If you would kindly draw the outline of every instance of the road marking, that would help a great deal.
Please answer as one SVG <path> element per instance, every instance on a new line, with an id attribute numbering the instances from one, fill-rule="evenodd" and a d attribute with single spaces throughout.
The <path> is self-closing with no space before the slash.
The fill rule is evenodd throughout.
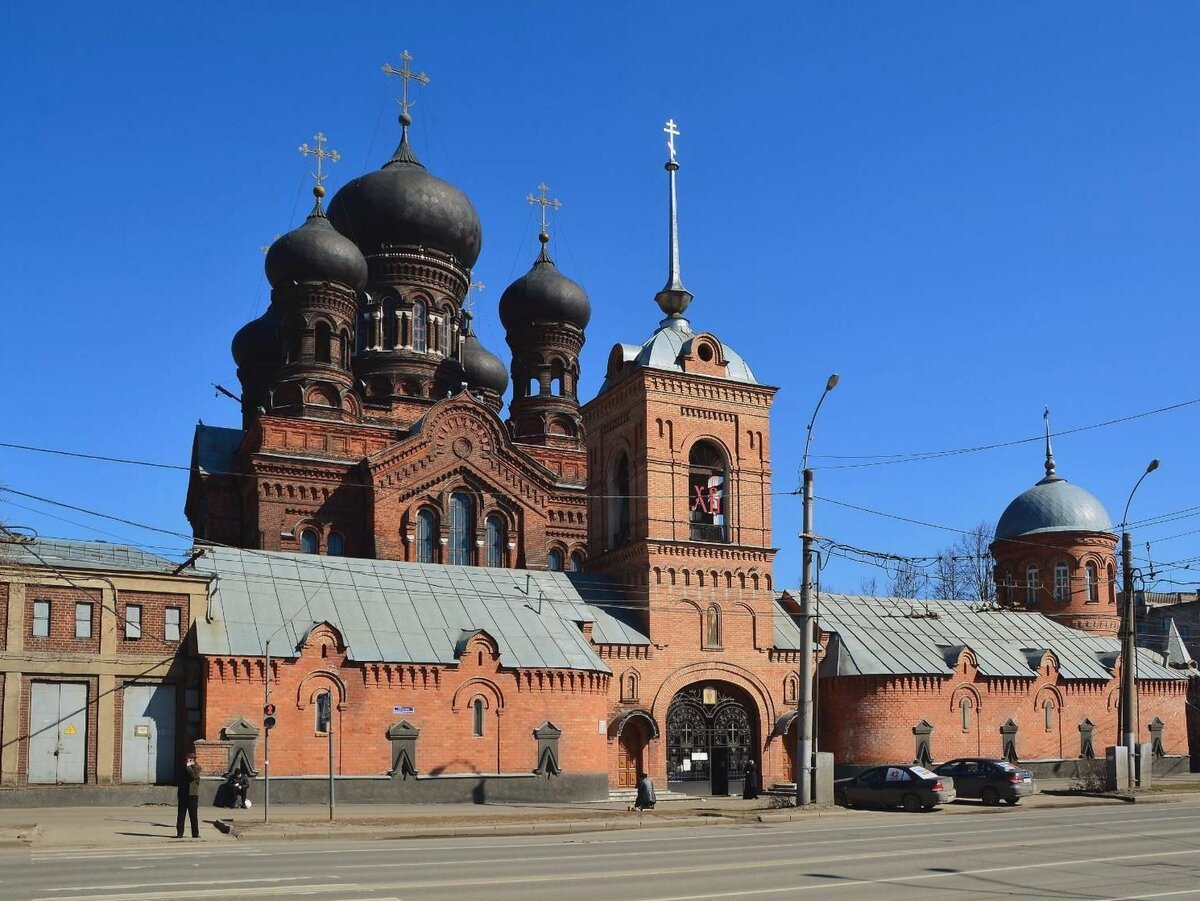
<path id="1" fill-rule="evenodd" d="M 224 900 L 239 897 L 283 896 L 288 898 L 304 895 L 327 894 L 334 891 L 372 891 L 373 887 L 354 884 L 307 886 L 292 885 L 284 886 L 263 886 L 227 889 L 213 888 L 164 892 L 155 892 L 153 897 L 141 892 L 116 894 L 89 894 L 69 896 L 45 896 L 32 901 L 150 901 L 170 901 L 174 899 L 215 898 Z"/>
<path id="2" fill-rule="evenodd" d="M 808 885 L 766 889 L 755 889 L 716 893 L 664 897 L 658 896 L 645 901 L 707 901 L 713 899 L 788 893 L 816 890 L 828 891 L 851 887 L 896 885 L 909 882 L 1033 869 L 1043 869 L 1061 866 L 1200 854 L 1200 848 L 1169 852 L 1159 851 L 1133 855 L 1109 856 L 1086 859 L 1068 859 L 1059 861 L 986 868 L 953 872 L 945 872 L 881 878 L 877 880 L 859 880 L 835 883 L 822 882 Z M 1187 893 L 1200 893 L 1200 889 L 1133 896 L 1124 896 L 1104 901 L 1131 901 Z"/>
<path id="3" fill-rule="evenodd" d="M 187 881 L 167 882 L 137 883 L 75 886 L 46 889 L 51 892 L 63 892 L 162 887 L 176 887 L 198 885 L 228 884 L 230 885 L 260 883 L 272 883 L 302 881 L 317 881 L 322 876 L 302 876 L 265 877 L 242 879 L 214 879 Z"/>

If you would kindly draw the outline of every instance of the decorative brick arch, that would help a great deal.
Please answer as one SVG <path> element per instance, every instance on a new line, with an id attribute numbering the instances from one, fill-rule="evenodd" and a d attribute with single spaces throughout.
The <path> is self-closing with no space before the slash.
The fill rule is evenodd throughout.
<path id="1" fill-rule="evenodd" d="M 313 703 L 316 696 L 322 691 L 331 689 L 335 690 L 338 701 L 337 705 L 339 710 L 345 710 L 348 704 L 348 696 L 346 684 L 338 674 L 329 670 L 316 670 L 305 675 L 297 685 L 296 704 L 298 710 L 303 710 Z"/>
<path id="2" fill-rule="evenodd" d="M 456 712 L 463 709 L 464 704 L 477 696 L 483 696 L 488 703 L 489 708 L 494 709 L 497 714 L 503 710 L 505 705 L 504 696 L 499 687 L 489 679 L 478 677 L 468 680 L 460 685 L 453 695 L 451 703 L 451 709 Z"/>
<path id="3" fill-rule="evenodd" d="M 754 703 L 759 720 L 758 727 L 760 750 L 764 747 L 771 733 L 771 726 L 776 720 L 775 704 L 769 689 L 754 673 L 730 663 L 718 661 L 691 664 L 678 669 L 662 682 L 649 709 L 659 723 L 666 723 L 669 704 L 679 691 L 693 683 L 711 680 L 728 682 L 743 690 Z"/>

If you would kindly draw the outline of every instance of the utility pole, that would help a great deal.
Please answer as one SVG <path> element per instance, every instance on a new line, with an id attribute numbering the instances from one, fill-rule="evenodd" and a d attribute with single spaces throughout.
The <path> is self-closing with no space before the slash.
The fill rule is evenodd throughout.
<path id="1" fill-rule="evenodd" d="M 1124 745 L 1127 750 L 1131 772 L 1136 781 L 1137 768 L 1135 764 L 1137 721 L 1136 646 L 1134 579 L 1131 536 L 1127 528 L 1129 508 L 1133 497 L 1143 480 L 1160 466 L 1159 459 L 1153 459 L 1131 490 L 1123 512 L 1121 526 L 1121 547 L 1124 608 L 1122 612 L 1120 642 L 1121 669 L 1118 742 Z"/>
<path id="2" fill-rule="evenodd" d="M 813 802 L 813 767 L 815 751 L 814 732 L 814 665 L 815 649 L 814 645 L 813 548 L 813 471 L 807 467 L 808 452 L 811 444 L 814 424 L 824 399 L 839 382 L 837 373 L 830 375 L 807 427 L 807 435 L 802 462 L 803 530 L 802 536 L 802 579 L 800 605 L 800 619 L 801 633 L 799 663 L 798 719 L 796 759 L 796 807 L 805 806 Z"/>
<path id="3" fill-rule="evenodd" d="M 264 824 L 269 822 L 270 784 L 269 779 L 269 741 L 270 729 L 266 723 L 266 712 L 270 703 L 270 638 L 265 641 L 264 656 L 264 715 L 263 728 L 264 750 L 264 770 L 263 820 Z"/>

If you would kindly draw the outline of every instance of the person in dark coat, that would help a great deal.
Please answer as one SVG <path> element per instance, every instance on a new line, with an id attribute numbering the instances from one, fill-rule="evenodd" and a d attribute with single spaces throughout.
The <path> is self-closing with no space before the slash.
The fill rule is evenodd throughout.
<path id="1" fill-rule="evenodd" d="M 185 758 L 185 764 L 184 773 L 180 781 L 178 791 L 177 826 L 177 838 L 184 838 L 185 815 L 190 820 L 192 838 L 199 838 L 198 817 L 198 809 L 200 778 L 202 771 L 201 767 L 197 762 L 194 754 L 188 754 Z"/>
<path id="2" fill-rule="evenodd" d="M 743 799 L 749 800 L 758 798 L 760 791 L 760 787 L 758 774 L 756 766 L 752 759 L 746 763 L 744 774 Z"/>
<path id="3" fill-rule="evenodd" d="M 653 809 L 656 803 L 656 797 L 652 781 L 646 772 L 641 772 L 637 784 L 637 793 L 634 808 L 640 812 L 646 809 Z"/>
<path id="4" fill-rule="evenodd" d="M 244 809 L 249 806 L 247 796 L 251 781 L 248 775 L 244 769 L 239 768 L 228 778 L 234 794 L 233 806 L 237 809 Z"/>

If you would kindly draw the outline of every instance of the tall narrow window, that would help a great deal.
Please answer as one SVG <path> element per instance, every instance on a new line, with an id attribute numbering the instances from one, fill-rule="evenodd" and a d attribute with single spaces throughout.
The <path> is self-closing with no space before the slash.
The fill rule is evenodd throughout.
<path id="1" fill-rule="evenodd" d="M 706 646 L 712 648 L 716 648 L 721 646 L 721 632 L 720 613 L 717 607 L 711 605 L 706 612 Z"/>
<path id="2" fill-rule="evenodd" d="M 611 472 L 608 495 L 609 523 L 609 543 L 610 549 L 622 547 L 630 541 L 630 468 L 627 454 L 621 452 L 616 461 Z"/>
<path id="3" fill-rule="evenodd" d="M 181 634 L 181 608 L 172 606 L 165 609 L 164 632 L 164 640 L 169 641 L 176 642 L 180 640 Z"/>
<path id="4" fill-rule="evenodd" d="M 50 633 L 50 602 L 46 600 L 35 600 L 33 604 L 33 611 L 32 634 L 35 637 L 48 637 Z"/>
<path id="5" fill-rule="evenodd" d="M 1098 571 L 1095 563 L 1090 561 L 1085 564 L 1085 570 L 1087 594 L 1087 603 L 1099 603 L 1099 595 Z"/>
<path id="6" fill-rule="evenodd" d="M 423 509 L 417 513 L 417 562 L 426 563 L 434 563 L 435 538 L 436 532 L 436 522 L 433 510 Z"/>
<path id="7" fill-rule="evenodd" d="M 327 541 L 327 554 L 331 556 L 340 556 L 344 555 L 344 538 L 342 534 L 337 532 L 331 532 Z"/>
<path id="8" fill-rule="evenodd" d="M 483 698 L 477 697 L 472 701 L 472 732 L 473 736 L 480 737 L 484 736 L 484 718 L 485 704 Z"/>
<path id="9" fill-rule="evenodd" d="M 306 529 L 301 532 L 300 549 L 301 553 L 308 554 L 314 554 L 318 553 L 318 537 L 316 532 L 310 529 Z"/>
<path id="10" fill-rule="evenodd" d="M 1047 699 L 1043 703 L 1044 719 L 1044 728 L 1046 732 L 1052 732 L 1054 725 L 1054 716 L 1055 706 L 1053 700 Z"/>
<path id="11" fill-rule="evenodd" d="M 1035 566 L 1028 566 L 1026 573 L 1026 597 L 1025 602 L 1027 606 L 1034 606 L 1038 603 L 1039 591 L 1039 569 Z"/>
<path id="12" fill-rule="evenodd" d="M 549 551 L 547 559 L 547 570 L 554 572 L 561 572 L 563 569 L 563 555 L 561 550 L 555 548 Z"/>
<path id="13" fill-rule="evenodd" d="M 471 520 L 471 501 L 469 496 L 462 492 L 454 492 L 450 499 L 450 519 L 449 564 L 463 566 L 471 564 L 471 534 L 473 530 Z"/>
<path id="14" fill-rule="evenodd" d="M 1063 563 L 1057 563 L 1054 568 L 1054 599 L 1058 602 L 1065 602 L 1069 600 L 1070 594 L 1069 571 L 1067 564 Z"/>
<path id="15" fill-rule="evenodd" d="M 500 516 L 494 514 L 487 517 L 486 522 L 486 543 L 487 557 L 486 562 L 487 566 L 499 568 L 504 566 L 504 523 Z"/>
<path id="16" fill-rule="evenodd" d="M 129 640 L 137 640 L 141 638 L 142 632 L 142 606 L 131 604 L 126 606 L 125 615 L 125 638 Z"/>
<path id="17" fill-rule="evenodd" d="M 91 638 L 92 633 L 92 626 L 93 606 L 91 603 L 81 602 L 75 604 L 75 637 L 83 639 Z"/>
<path id="18" fill-rule="evenodd" d="M 960 702 L 960 707 L 962 731 L 966 732 L 970 730 L 971 726 L 971 717 L 973 704 L 971 698 L 964 696 Z"/>
<path id="19" fill-rule="evenodd" d="M 427 330 L 428 326 L 426 308 L 424 302 L 416 301 L 413 306 L 412 317 L 412 346 L 414 351 L 421 352 L 427 352 Z"/>
<path id="20" fill-rule="evenodd" d="M 725 510 L 727 505 L 727 489 L 726 468 L 723 456 L 713 444 L 707 441 L 697 441 L 689 453 L 689 485 L 687 501 L 689 512 L 691 540 L 700 541 L 727 541 Z"/>
<path id="21" fill-rule="evenodd" d="M 451 355 L 451 318 L 448 313 L 443 315 L 442 322 L 439 332 L 440 347 L 440 351 L 443 356 L 448 357 Z"/>
<path id="22" fill-rule="evenodd" d="M 1107 565 L 1106 574 L 1106 591 L 1108 599 L 1108 603 L 1111 605 L 1115 604 L 1115 586 L 1114 569 L 1111 563 Z"/>
<path id="23" fill-rule="evenodd" d="M 328 324 L 323 322 L 318 322 L 315 328 L 315 362 L 322 363 L 329 363 L 332 361 L 331 342 L 331 330 Z"/>
<path id="24" fill-rule="evenodd" d="M 570 562 L 570 572 L 582 572 L 584 563 L 583 556 L 579 551 L 576 551 L 571 553 L 569 560 Z"/>

